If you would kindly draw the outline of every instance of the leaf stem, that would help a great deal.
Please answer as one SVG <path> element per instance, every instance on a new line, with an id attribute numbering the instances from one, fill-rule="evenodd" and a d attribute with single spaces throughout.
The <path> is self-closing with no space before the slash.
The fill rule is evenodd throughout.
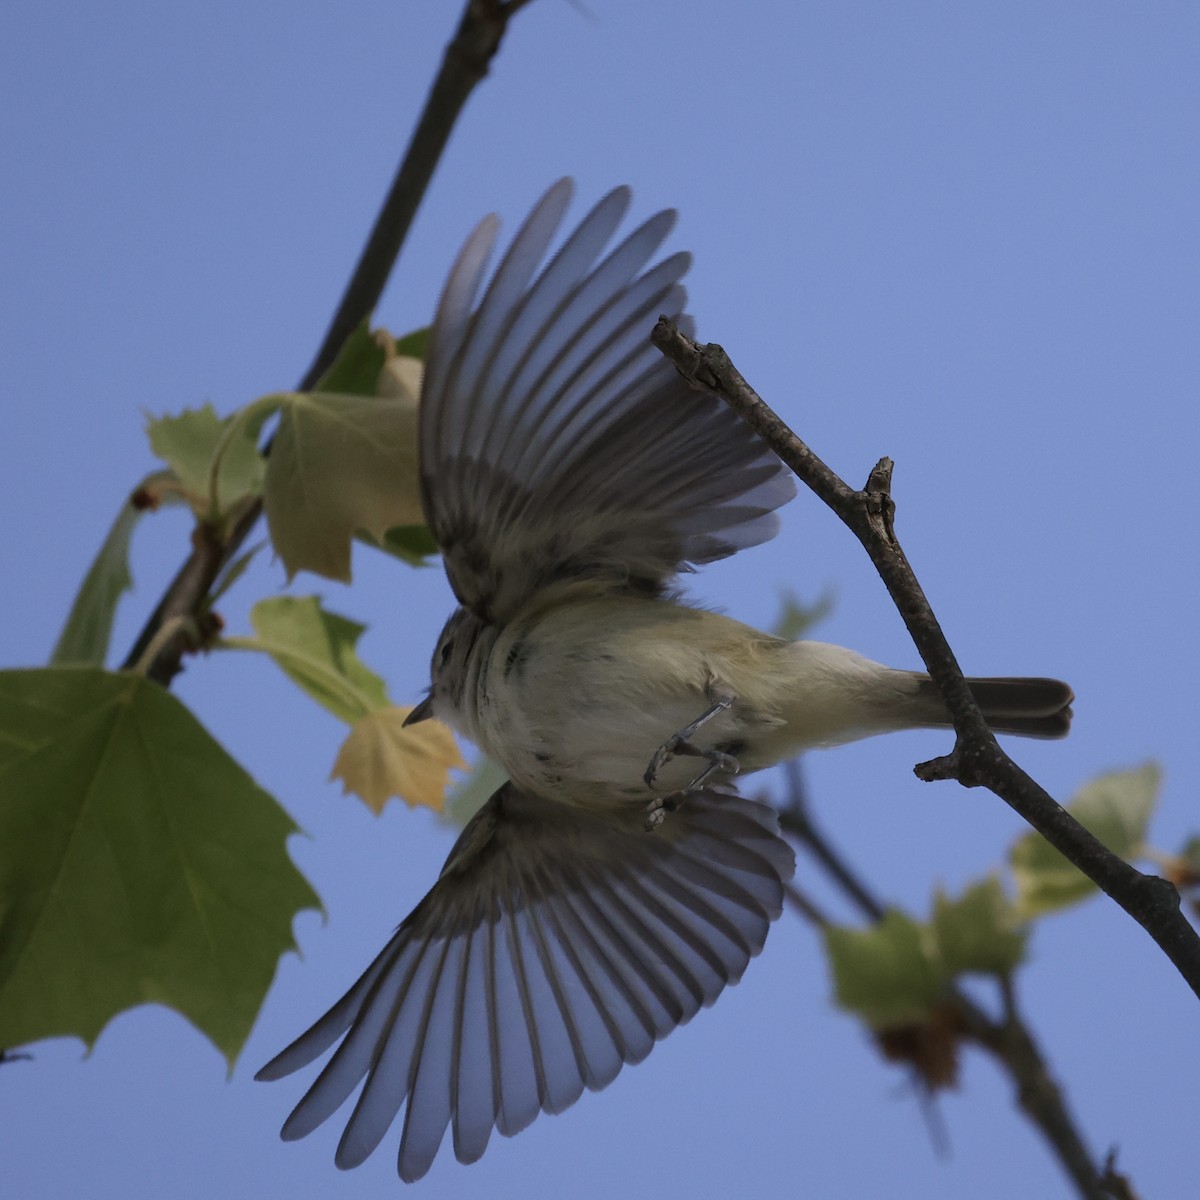
<path id="1" fill-rule="evenodd" d="M 219 492 L 219 479 L 221 466 L 225 455 L 236 437 L 240 435 L 247 426 L 257 423 L 261 425 L 273 411 L 281 407 L 295 393 L 275 393 L 261 397 L 231 414 L 213 451 L 209 469 L 208 491 L 209 495 L 209 508 L 208 521 L 218 525 L 222 519 Z"/>
<path id="2" fill-rule="evenodd" d="M 360 716 L 365 716 L 379 708 L 377 704 L 343 675 L 332 669 L 319 658 L 312 657 L 287 645 L 252 636 L 220 637 L 214 644 L 215 649 L 254 651 L 266 654 L 282 666 L 285 661 L 293 662 L 310 676 L 319 678 L 322 685 L 329 691 L 336 694 L 350 708 L 358 709 Z"/>
<path id="3" fill-rule="evenodd" d="M 396 175 L 318 351 L 297 389 L 306 392 L 327 372 L 346 338 L 374 309 L 460 113 L 475 87 L 481 82 L 501 44 L 509 22 L 530 0 L 466 0 L 460 22 L 447 49 Z M 217 544 L 213 538 L 203 538 L 179 568 L 125 659 L 126 668 L 141 660 L 160 629 L 175 616 L 202 613 L 207 596 L 224 563 L 234 555 L 262 514 L 261 498 L 234 519 Z M 184 646 L 177 636 L 156 642 L 157 652 L 145 670 L 146 676 L 167 687 L 179 669 Z"/>

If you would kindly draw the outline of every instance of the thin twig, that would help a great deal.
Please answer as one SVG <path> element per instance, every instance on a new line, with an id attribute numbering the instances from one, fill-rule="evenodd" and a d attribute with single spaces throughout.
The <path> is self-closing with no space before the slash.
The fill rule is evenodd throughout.
<path id="1" fill-rule="evenodd" d="M 1109 1200 L 1112 1194 L 1106 1187 L 1108 1164 L 1102 1172 L 1093 1160 L 1034 1037 L 1018 1012 L 1012 980 L 1006 977 L 999 980 L 1004 1014 L 998 1022 L 956 986 L 949 989 L 945 1001 L 956 1011 L 960 1033 L 988 1052 L 1013 1083 L 1018 1106 L 1043 1137 L 1084 1200 Z M 876 923 L 882 918 L 885 909 L 814 822 L 798 765 L 789 765 L 789 790 L 780 810 L 781 828 L 811 855 L 867 920 Z M 828 923 L 819 909 L 802 895 L 803 905 L 787 893 L 794 910 L 819 929 Z"/>
<path id="2" fill-rule="evenodd" d="M 458 117 L 474 88 L 486 75 L 511 18 L 531 0 L 468 0 L 393 182 L 323 340 L 297 390 L 310 391 L 330 367 L 347 336 L 370 316 L 376 305 Z M 263 513 L 261 499 L 246 508 L 219 539 L 212 532 L 195 540 L 193 550 L 169 585 L 125 659 L 125 669 L 139 663 L 160 629 L 177 617 L 198 616 L 221 569 L 240 546 Z M 186 642 L 177 636 L 161 646 L 144 673 L 166 687 L 179 671 Z"/>
<path id="3" fill-rule="evenodd" d="M 697 388 L 717 393 L 753 427 L 807 486 L 819 496 L 857 536 L 874 563 L 952 717 L 957 737 L 951 754 L 915 768 L 923 780 L 955 778 L 966 787 L 985 786 L 992 790 L 1149 932 L 1194 992 L 1200 997 L 1200 937 L 1180 911 L 1178 891 L 1166 880 L 1144 874 L 1108 850 L 1006 755 L 987 726 L 933 612 L 895 536 L 890 488 L 892 462 L 881 458 L 861 492 L 850 487 L 822 462 L 748 385 L 718 344 L 698 345 L 662 317 L 652 333 L 653 342 Z"/>

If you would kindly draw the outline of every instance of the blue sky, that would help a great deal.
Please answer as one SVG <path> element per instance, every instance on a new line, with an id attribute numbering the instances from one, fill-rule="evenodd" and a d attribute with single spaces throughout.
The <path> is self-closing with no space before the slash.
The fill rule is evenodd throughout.
<path id="1" fill-rule="evenodd" d="M 966 669 L 978 674 L 1050 673 L 1071 681 L 1080 699 L 1067 743 L 1012 745 L 1020 761 L 1060 799 L 1098 771 L 1159 759 L 1166 776 L 1152 841 L 1171 850 L 1200 825 L 1195 729 L 1198 645 L 1193 518 L 1200 248 L 1200 14 L 1192 4 L 710 3 L 536 0 L 521 16 L 456 133 L 376 317 L 397 332 L 425 324 L 453 253 L 484 211 L 499 211 L 510 231 L 552 178 L 575 174 L 582 202 L 628 181 L 639 217 L 666 204 L 682 210 L 672 245 L 696 253 L 688 288 L 702 338 L 721 341 L 754 385 L 831 465 L 857 484 L 882 453 L 896 460 L 897 531 Z M 0 442 L 5 664 L 44 662 L 78 581 L 124 494 L 151 466 L 142 418 L 210 400 L 223 412 L 297 382 L 322 334 L 456 18 L 453 5 L 271 3 L 165 6 L 128 0 L 122 6 L 10 5 L 0 17 L 0 308 L 6 435 Z M 335 1124 L 292 1146 L 275 1136 L 300 1087 L 253 1083 L 252 1071 L 339 995 L 433 878 L 453 836 L 431 816 L 394 805 L 378 820 L 326 781 L 341 730 L 261 661 L 220 654 L 191 664 L 177 692 L 308 832 L 291 849 L 329 911 L 297 920 L 303 960 L 289 954 L 231 1082 L 219 1054 L 177 1015 L 147 1008 L 117 1018 L 86 1060 L 75 1040 L 35 1046 L 36 1061 L 0 1070 L 5 1178 L 14 1197 L 394 1196 L 394 1140 L 357 1172 L 334 1169 Z M 418 1187 L 422 1197 L 798 1194 L 817 1197 L 1066 1195 L 1066 1185 L 990 1063 L 968 1053 L 960 1092 L 938 1102 L 951 1152 L 939 1158 L 904 1076 L 881 1064 L 857 1024 L 831 1009 L 828 977 L 812 931 L 786 915 L 740 985 L 608 1089 L 462 1168 L 446 1155 Z M 1199 1168 L 1192 1097 L 1200 1007 L 1149 940 L 1111 904 L 1099 901 L 1040 924 L 1020 986 L 1023 1007 L 1097 1152 L 1112 1144 L 1144 1195 L 1168 1195 Z M 915 782 L 910 765 L 949 748 L 943 736 L 908 734 L 813 756 L 807 765 L 817 815 L 882 896 L 924 913 L 935 884 L 959 888 L 994 865 L 1022 826 L 994 796 Z M 692 580 L 692 594 L 749 622 L 771 623 L 782 587 L 837 600 L 819 635 L 903 667 L 917 664 L 900 622 L 857 545 L 809 495 L 786 508 L 780 538 Z M 352 589 L 303 577 L 292 586 L 372 625 L 362 649 L 400 701 L 416 699 L 450 597 L 440 570 L 412 573 L 363 553 Z M 137 589 L 117 621 L 122 652 L 187 547 L 181 513 L 145 522 L 134 553 Z M 281 568 L 261 563 L 221 609 L 238 632 L 252 601 L 282 584 Z M 800 878 L 839 909 L 802 860 Z"/>

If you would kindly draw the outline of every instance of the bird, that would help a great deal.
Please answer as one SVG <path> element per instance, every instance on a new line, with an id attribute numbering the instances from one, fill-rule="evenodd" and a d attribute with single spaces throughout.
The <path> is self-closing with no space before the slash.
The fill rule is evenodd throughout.
<path id="1" fill-rule="evenodd" d="M 355 1167 L 375 1150 L 404 1109 L 396 1166 L 405 1182 L 427 1173 L 448 1131 L 459 1162 L 479 1160 L 494 1130 L 508 1137 L 607 1083 L 740 978 L 778 916 L 796 861 L 769 803 L 737 792 L 734 779 L 807 751 L 897 729 L 950 727 L 948 712 L 926 674 L 885 667 L 841 646 L 777 638 L 690 602 L 680 590 L 681 575 L 771 539 L 796 484 L 776 455 L 719 398 L 693 389 L 651 345 L 648 332 L 660 313 L 690 334 L 682 280 L 691 256 L 677 251 L 648 266 L 675 223 L 674 210 L 656 212 L 608 249 L 632 202 L 628 186 L 608 191 L 557 244 L 574 184 L 561 178 L 541 197 L 483 286 L 500 227 L 494 214 L 476 226 L 451 270 L 430 329 L 418 412 L 418 458 L 423 509 L 458 603 L 433 650 L 430 691 L 407 720 L 441 719 L 477 744 L 509 777 L 462 831 L 434 885 L 346 994 L 256 1076 L 279 1080 L 336 1048 L 282 1127 L 285 1140 L 307 1136 L 361 1088 L 334 1155 L 338 1167 Z M 1068 685 L 1047 677 L 968 680 L 994 731 L 1051 738 L 1067 734 L 1073 697 Z"/>

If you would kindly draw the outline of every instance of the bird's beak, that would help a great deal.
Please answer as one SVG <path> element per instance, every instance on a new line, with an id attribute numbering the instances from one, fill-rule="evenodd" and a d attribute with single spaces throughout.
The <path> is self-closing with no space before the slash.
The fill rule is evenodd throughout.
<path id="1" fill-rule="evenodd" d="M 434 717 L 432 696 L 427 696 L 421 703 L 415 706 L 403 722 L 403 727 L 407 727 Z"/>

